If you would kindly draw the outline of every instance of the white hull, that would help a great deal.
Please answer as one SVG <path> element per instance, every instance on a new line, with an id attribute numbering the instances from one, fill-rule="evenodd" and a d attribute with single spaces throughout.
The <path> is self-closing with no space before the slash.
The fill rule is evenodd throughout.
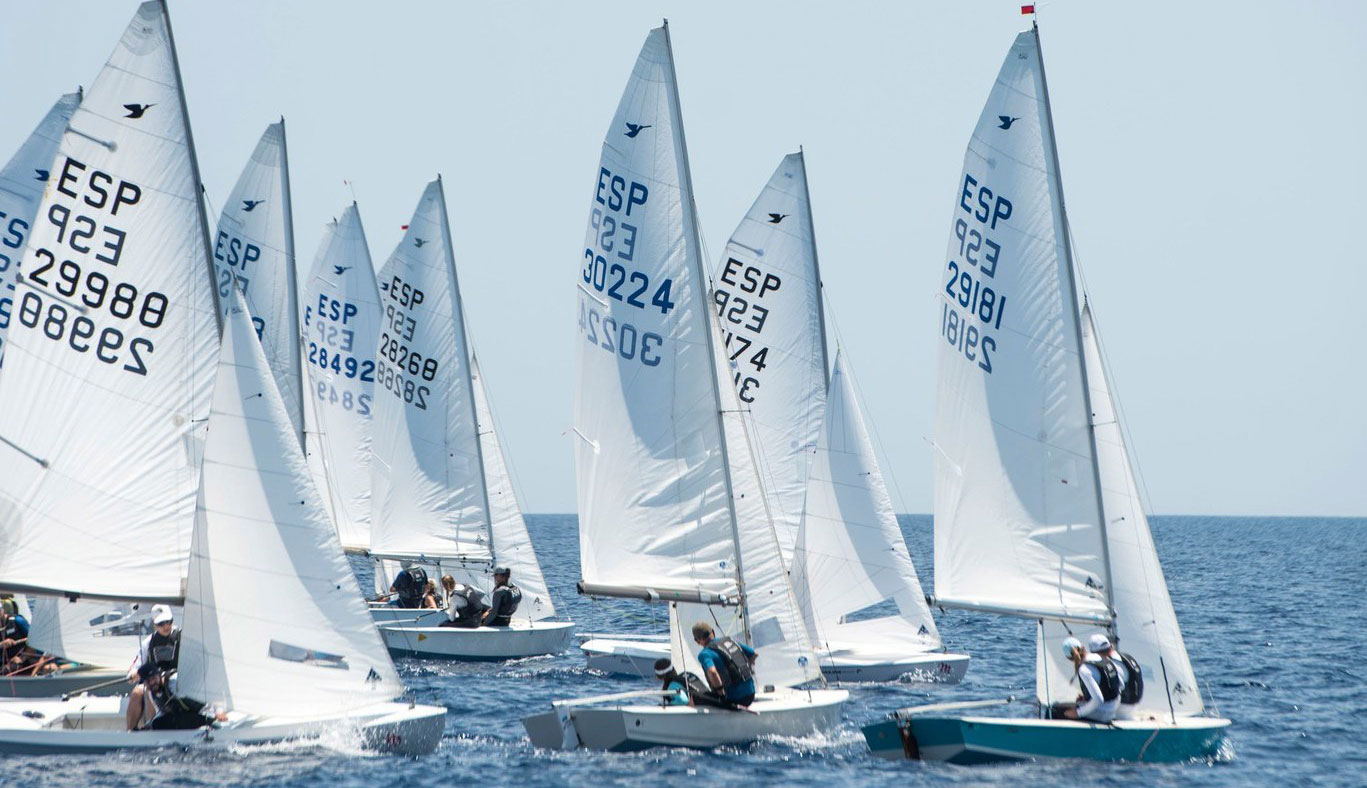
<path id="1" fill-rule="evenodd" d="M 573 637 L 573 622 L 538 621 L 534 622 L 515 621 L 509 627 L 483 627 L 472 629 L 450 627 L 401 625 L 381 625 L 378 631 L 392 655 L 428 658 L 466 660 L 500 660 L 554 654 L 563 651 Z"/>
<path id="2" fill-rule="evenodd" d="M 0 753 L 43 754 L 99 753 L 120 750 L 143 750 L 170 747 L 225 747 L 318 737 L 329 731 L 354 729 L 361 737 L 366 748 L 406 755 L 426 755 L 436 748 L 445 726 L 445 708 L 384 701 L 356 710 L 345 716 L 289 718 L 232 714 L 219 727 L 184 730 L 132 732 L 125 730 L 126 697 L 98 697 L 83 695 L 65 701 L 53 699 L 0 699 Z"/>
<path id="3" fill-rule="evenodd" d="M 118 679 L 126 675 L 125 671 L 93 667 L 75 666 L 59 672 L 37 677 L 0 678 L 0 699 L 11 698 L 51 698 L 83 691 L 90 687 Z M 131 685 L 126 682 L 117 682 L 107 687 L 91 690 L 92 695 L 112 695 L 126 693 Z"/>
<path id="4" fill-rule="evenodd" d="M 969 655 L 943 652 L 929 652 L 885 660 L 867 660 L 818 650 L 818 663 L 823 674 L 829 681 L 852 682 L 885 682 L 903 679 L 956 685 L 962 680 L 970 661 Z M 653 677 L 653 667 L 656 660 L 670 657 L 668 642 L 630 639 L 626 637 L 599 637 L 580 643 L 589 669 L 637 677 Z"/>
<path id="5" fill-rule="evenodd" d="M 445 610 L 437 609 L 403 608 L 381 603 L 369 603 L 370 614 L 378 627 L 388 623 L 396 623 L 408 626 L 437 626 L 448 618 Z"/>
<path id="6" fill-rule="evenodd" d="M 573 723 L 573 732 L 567 737 L 561 719 L 562 712 L 555 709 L 523 719 L 523 724 L 534 747 L 550 749 L 566 749 L 567 738 L 571 746 L 601 750 L 628 751 L 660 746 L 703 748 L 750 743 L 764 736 L 801 736 L 832 729 L 839 724 L 843 705 L 848 698 L 846 690 L 811 690 L 781 689 L 775 692 L 759 694 L 749 710 L 737 711 L 706 707 L 674 706 L 640 703 L 634 705 L 568 706 L 563 711 Z"/>

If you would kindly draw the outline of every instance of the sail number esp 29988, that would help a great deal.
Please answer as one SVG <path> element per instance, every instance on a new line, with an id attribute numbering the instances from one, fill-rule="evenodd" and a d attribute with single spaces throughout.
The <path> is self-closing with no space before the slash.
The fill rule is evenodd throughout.
<path id="1" fill-rule="evenodd" d="M 1000 330 L 1007 301 L 1007 296 L 994 288 L 1002 247 L 991 235 L 997 228 L 997 223 L 1009 220 L 1013 203 L 1007 198 L 978 183 L 972 174 L 965 173 L 963 187 L 956 205 L 967 217 L 956 214 L 947 263 L 942 302 L 941 333 L 946 342 L 987 373 L 993 372 L 991 355 L 997 348 L 996 338 L 991 332 Z"/>

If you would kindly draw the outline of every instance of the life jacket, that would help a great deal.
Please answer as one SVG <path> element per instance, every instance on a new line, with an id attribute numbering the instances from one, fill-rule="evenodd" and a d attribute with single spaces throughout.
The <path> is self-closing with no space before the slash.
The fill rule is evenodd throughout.
<path id="1" fill-rule="evenodd" d="M 753 679 L 753 671 L 748 656 L 737 642 L 728 636 L 712 641 L 707 647 L 718 653 L 721 657 L 724 664 L 724 670 L 719 671 L 725 689 L 730 689 Z"/>
<path id="2" fill-rule="evenodd" d="M 163 672 L 176 670 L 178 662 L 178 653 L 181 637 L 181 631 L 174 628 L 170 636 L 164 636 L 155 631 L 150 637 L 148 643 L 148 660 Z"/>
<path id="3" fill-rule="evenodd" d="M 1079 671 L 1088 666 L 1096 668 L 1098 675 L 1098 683 L 1104 702 L 1112 701 L 1120 696 L 1121 684 L 1118 671 L 1112 661 L 1107 658 L 1103 658 L 1098 661 L 1083 662 L 1083 666 L 1078 668 Z M 1091 700 L 1090 692 L 1084 682 L 1079 682 L 1084 700 Z"/>
<path id="4" fill-rule="evenodd" d="M 19 625 L 19 620 L 17 616 L 12 615 L 6 621 L 3 629 L 0 629 L 0 639 L 21 639 L 24 635 Z"/>
<path id="5" fill-rule="evenodd" d="M 689 699 L 691 700 L 712 695 L 710 688 L 697 676 L 690 672 L 677 673 L 671 678 L 662 682 L 661 690 L 669 690 L 672 685 L 680 685 Z M 664 705 L 670 705 L 669 700 L 665 698 Z"/>
<path id="6" fill-rule="evenodd" d="M 494 590 L 493 600 L 502 600 L 499 609 L 494 610 L 489 622 L 490 626 L 505 626 L 509 624 L 512 617 L 520 605 L 522 598 L 522 593 L 518 587 L 510 582 L 505 585 L 500 586 Z M 501 598 L 498 594 L 499 590 L 506 592 Z"/>
<path id="7" fill-rule="evenodd" d="M 1142 670 L 1138 662 L 1129 654 L 1116 652 L 1118 658 L 1126 667 L 1128 675 L 1119 695 L 1121 704 L 1131 705 L 1139 702 L 1143 696 L 1143 683 Z"/>
<path id="8" fill-rule="evenodd" d="M 401 604 L 405 607 L 417 607 L 421 605 L 422 600 L 428 580 L 425 570 L 420 567 L 415 566 L 404 569 L 395 577 L 394 588 L 400 599 Z"/>

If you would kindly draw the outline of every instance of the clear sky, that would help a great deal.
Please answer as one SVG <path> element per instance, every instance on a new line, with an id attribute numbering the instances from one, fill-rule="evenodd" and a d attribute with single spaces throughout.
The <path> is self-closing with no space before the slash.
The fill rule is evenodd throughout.
<path id="1" fill-rule="evenodd" d="M 602 139 L 646 31 L 670 17 L 697 199 L 709 250 L 716 255 L 783 155 L 805 145 L 829 309 L 881 444 L 899 511 L 930 512 L 936 293 L 965 146 L 1014 34 L 1028 25 L 1015 2 L 417 2 L 171 1 L 172 20 L 213 220 L 265 125 L 286 117 L 299 265 L 309 266 L 324 224 L 350 200 L 354 187 L 377 266 L 389 255 L 427 180 L 444 174 L 467 316 L 527 511 L 574 511 L 574 474 L 569 441 L 576 333 L 573 289 Z M 1105 3 L 1059 0 L 1037 4 L 1073 235 L 1153 508 L 1158 513 L 1367 515 L 1367 237 L 1367 2 Z M 0 119 L 0 158 L 15 150 L 58 95 L 93 80 L 137 6 L 132 0 L 52 0 L 5 4 L 0 60 L 6 111 Z"/>

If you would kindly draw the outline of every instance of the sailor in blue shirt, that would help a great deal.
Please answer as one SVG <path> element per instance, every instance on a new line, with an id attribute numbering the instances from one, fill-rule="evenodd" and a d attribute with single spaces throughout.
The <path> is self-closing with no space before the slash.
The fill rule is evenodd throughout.
<path id="1" fill-rule="evenodd" d="M 747 707 L 753 702 L 756 691 L 752 665 L 757 658 L 757 652 L 752 648 L 729 637 L 717 638 L 710 625 L 701 621 L 693 624 L 692 633 L 695 641 L 701 648 L 698 658 L 708 685 L 715 691 L 723 695 L 727 701 L 738 706 Z"/>

